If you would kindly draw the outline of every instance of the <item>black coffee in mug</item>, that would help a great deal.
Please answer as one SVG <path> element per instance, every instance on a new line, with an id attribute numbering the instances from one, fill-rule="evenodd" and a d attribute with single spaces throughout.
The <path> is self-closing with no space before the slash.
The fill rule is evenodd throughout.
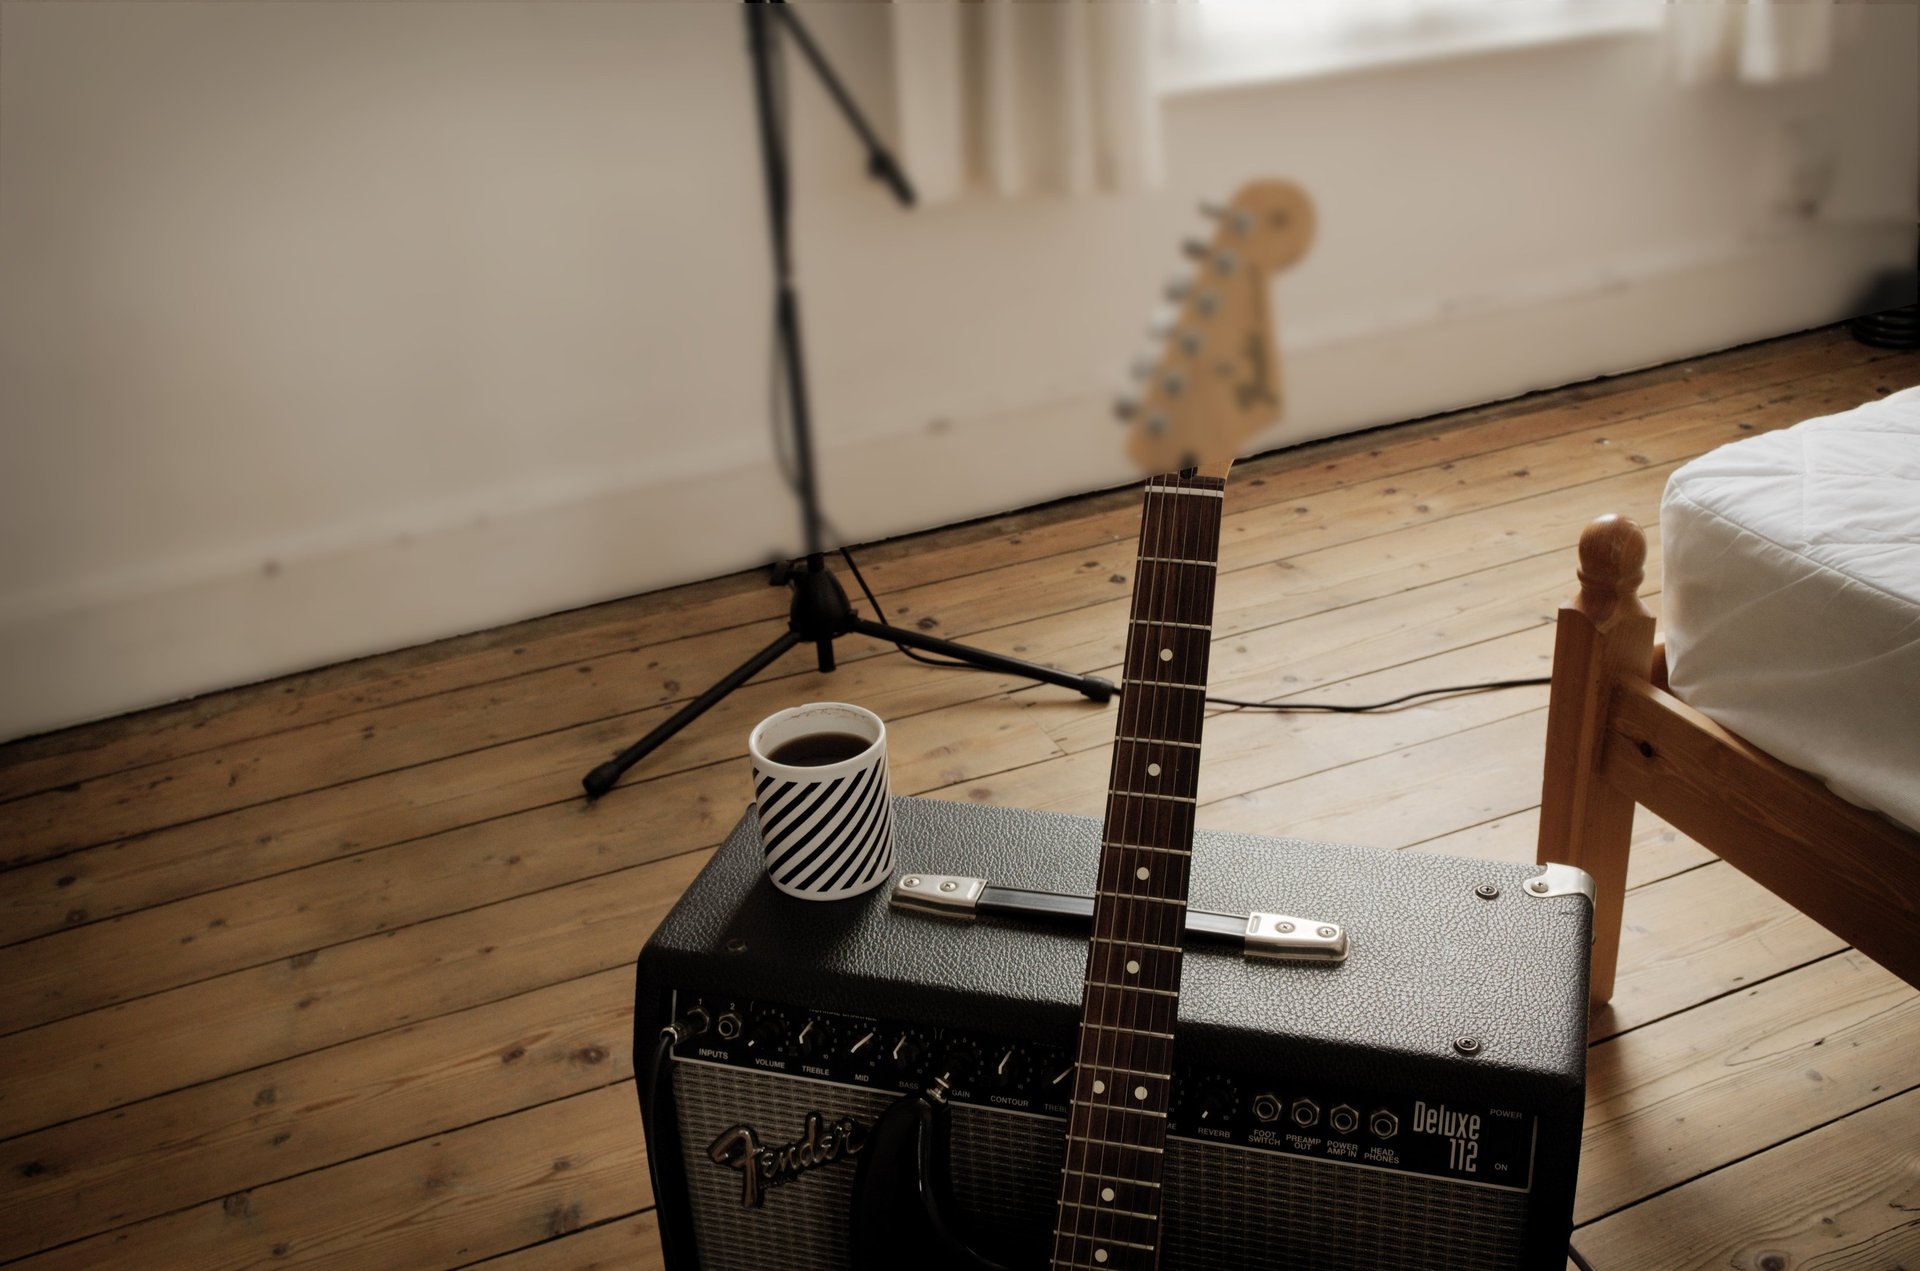
<path id="1" fill-rule="evenodd" d="M 768 753 L 767 758 L 776 763 L 799 767 L 818 767 L 842 762 L 856 757 L 873 744 L 870 738 L 844 732 L 817 732 L 794 738 L 780 745 Z"/>

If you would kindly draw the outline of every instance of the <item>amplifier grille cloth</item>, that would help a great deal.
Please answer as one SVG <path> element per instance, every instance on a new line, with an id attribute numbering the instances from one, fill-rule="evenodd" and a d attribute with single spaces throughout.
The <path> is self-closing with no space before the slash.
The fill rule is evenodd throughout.
<path id="1" fill-rule="evenodd" d="M 1342 1167 L 1298 1158 L 1171 1140 L 1166 1171 L 1164 1271 L 1418 1271 L 1509 1271 L 1520 1264 L 1525 1195 L 1389 1172 Z M 726 1129 L 745 1123 L 770 1147 L 798 1136 L 808 1111 L 873 1123 L 893 1095 L 702 1064 L 675 1067 L 674 1086 L 703 1271 L 846 1271 L 846 1223 L 854 1166 L 847 1161 L 820 1168 L 769 1191 L 761 1209 L 744 1209 L 738 1171 L 717 1167 L 706 1155 L 707 1146 Z M 1043 1251 L 1051 1226 L 1063 1153 L 1063 1123 L 962 1105 L 955 1108 L 955 1197 L 981 1231 L 1037 1228 Z"/>

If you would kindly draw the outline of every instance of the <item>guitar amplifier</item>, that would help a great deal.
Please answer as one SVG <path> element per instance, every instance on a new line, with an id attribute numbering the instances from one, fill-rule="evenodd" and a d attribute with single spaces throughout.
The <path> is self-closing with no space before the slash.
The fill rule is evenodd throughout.
<path id="1" fill-rule="evenodd" d="M 1583 1118 L 1591 886 L 1580 872 L 1202 831 L 1196 836 L 1191 885 L 1193 910 L 1301 914 L 1344 927 L 1351 953 L 1338 965 L 1263 961 L 1217 946 L 1190 945 L 1181 988 L 1164 1180 L 1161 1264 L 1168 1271 L 1564 1268 Z M 752 816 L 743 821 L 648 941 L 638 963 L 636 1056 L 657 1056 L 640 1080 L 668 1271 L 842 1271 L 847 1265 L 849 1199 L 864 1135 L 890 1101 L 943 1075 L 951 1086 L 954 1194 L 965 1219 L 1046 1264 L 1063 1159 L 1069 1058 L 1076 1031 L 1087 941 L 1073 930 L 992 919 L 958 922 L 890 908 L 887 888 L 834 904 L 792 900 L 765 883 Z M 1091 894 L 1101 825 L 1092 818 L 904 798 L 894 808 L 898 867 L 1062 893 Z"/>

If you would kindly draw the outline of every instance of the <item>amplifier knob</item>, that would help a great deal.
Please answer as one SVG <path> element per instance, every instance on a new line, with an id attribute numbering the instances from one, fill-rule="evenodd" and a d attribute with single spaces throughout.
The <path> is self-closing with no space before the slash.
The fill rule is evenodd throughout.
<path id="1" fill-rule="evenodd" d="M 932 1071 L 936 1075 L 944 1075 L 953 1086 L 969 1087 L 980 1068 L 980 1056 L 978 1048 L 970 1041 L 957 1039 L 947 1043 Z"/>
<path id="2" fill-rule="evenodd" d="M 779 1055 L 788 1035 L 788 1026 L 786 1021 L 779 1013 L 769 1012 L 758 1017 L 746 1033 L 745 1050 L 752 1056 Z"/>
<path id="3" fill-rule="evenodd" d="M 900 1034 L 887 1053 L 895 1069 L 903 1074 L 916 1073 L 927 1053 L 927 1044 L 923 1037 L 911 1030 Z"/>
<path id="4" fill-rule="evenodd" d="M 1222 1127 L 1230 1125 L 1237 1103 L 1236 1091 L 1230 1083 L 1220 1079 L 1212 1079 L 1202 1084 L 1194 1103 L 1193 1118 L 1197 1126 Z"/>
<path id="5" fill-rule="evenodd" d="M 990 1066 L 987 1079 L 994 1088 L 1002 1090 L 1016 1090 L 1024 1087 L 1031 1073 L 1031 1062 L 1021 1048 L 1008 1046 L 1000 1051 Z"/>
<path id="6" fill-rule="evenodd" d="M 812 1017 L 804 1024 L 794 1040 L 794 1053 L 802 1059 L 816 1059 L 830 1052 L 834 1041 L 832 1026 L 821 1017 Z"/>

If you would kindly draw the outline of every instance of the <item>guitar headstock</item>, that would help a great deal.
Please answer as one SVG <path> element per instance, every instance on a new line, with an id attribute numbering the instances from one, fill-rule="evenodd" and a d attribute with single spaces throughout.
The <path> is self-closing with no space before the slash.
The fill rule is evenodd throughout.
<path id="1" fill-rule="evenodd" d="M 1282 405 L 1278 359 L 1268 296 L 1268 276 L 1298 261 L 1313 240 L 1314 208 L 1304 191 L 1288 181 L 1268 180 L 1248 183 L 1223 207 L 1207 209 L 1215 222 L 1210 240 L 1189 240 L 1186 252 L 1198 262 L 1195 274 L 1169 290 L 1176 307 L 1157 354 L 1136 368 L 1141 382 L 1138 398 L 1123 401 L 1120 414 L 1129 426 L 1129 455 L 1143 471 L 1153 474 L 1218 465 L 1222 473 L 1245 442 L 1280 417 Z"/>

